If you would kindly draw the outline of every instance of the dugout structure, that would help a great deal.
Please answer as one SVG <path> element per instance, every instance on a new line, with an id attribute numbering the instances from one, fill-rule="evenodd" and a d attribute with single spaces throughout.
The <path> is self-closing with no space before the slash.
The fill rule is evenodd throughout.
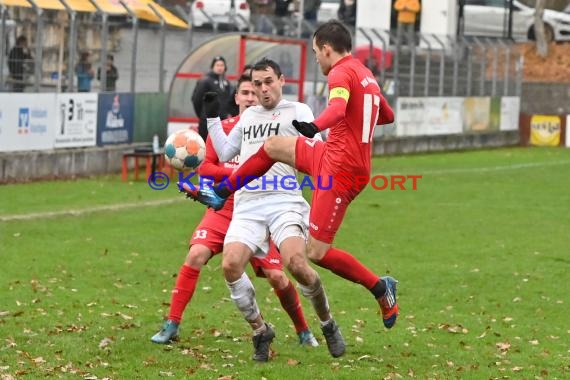
<path id="1" fill-rule="evenodd" d="M 192 105 L 191 98 L 197 83 L 209 69 L 213 57 L 220 55 L 225 58 L 228 68 L 226 74 L 227 79 L 234 85 L 242 72 L 245 65 L 254 63 L 265 56 L 278 62 L 287 82 L 283 89 L 284 97 L 289 100 L 304 101 L 304 87 L 307 53 L 307 40 L 283 38 L 273 36 L 251 34 L 229 33 L 212 38 L 195 49 L 183 60 L 178 69 L 171 84 L 168 103 L 168 134 L 180 129 L 197 127 L 198 119 Z"/>

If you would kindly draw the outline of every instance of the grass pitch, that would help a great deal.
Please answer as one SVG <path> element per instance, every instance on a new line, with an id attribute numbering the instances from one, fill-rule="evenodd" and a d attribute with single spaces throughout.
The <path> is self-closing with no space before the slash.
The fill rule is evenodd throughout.
<path id="1" fill-rule="evenodd" d="M 172 185 L 164 191 L 152 191 L 145 181 L 124 183 L 116 176 L 66 181 L 0 186 L 0 379 L 23 378 L 148 379 L 162 377 L 209 379 L 334 379 L 392 378 L 471 379 L 494 378 L 558 379 L 570 377 L 570 303 L 567 287 L 570 277 L 570 149 L 514 149 L 382 158 L 375 159 L 374 174 L 422 174 L 416 190 L 375 191 L 369 187 L 351 206 L 335 244 L 355 255 L 380 274 L 390 273 L 400 281 L 398 296 L 401 314 L 393 330 L 384 329 L 374 300 L 367 291 L 318 267 L 329 296 L 332 310 L 348 344 L 346 356 L 336 359 L 330 358 L 309 303 L 302 299 L 309 324 L 322 344 L 314 350 L 299 347 L 292 325 L 266 281 L 254 278 L 260 306 L 266 319 L 275 326 L 274 357 L 268 364 L 253 363 L 250 330 L 229 299 L 220 268 L 220 257 L 216 257 L 203 269 L 194 298 L 185 313 L 179 342 L 169 346 L 154 345 L 150 341 L 167 311 L 175 276 L 186 255 L 188 238 L 203 212 L 203 208 L 177 194 Z"/>

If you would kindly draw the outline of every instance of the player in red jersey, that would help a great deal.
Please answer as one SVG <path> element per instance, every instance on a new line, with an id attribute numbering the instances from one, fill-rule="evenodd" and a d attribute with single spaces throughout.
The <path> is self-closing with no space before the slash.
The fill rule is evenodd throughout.
<path id="1" fill-rule="evenodd" d="M 352 38 L 347 28 L 340 21 L 332 20 L 318 27 L 313 36 L 313 49 L 322 72 L 328 77 L 329 101 L 327 108 L 312 122 L 292 121 L 295 128 L 303 135 L 310 138 L 320 131 L 330 129 L 326 143 L 313 141 L 303 137 L 273 136 L 226 181 L 223 186 L 195 191 L 186 191 L 188 196 L 214 208 L 221 207 L 229 194 L 243 186 L 251 179 L 261 176 L 277 161 L 289 164 L 323 182 L 333 178 L 331 188 L 326 190 L 317 187 L 313 192 L 310 217 L 310 237 L 308 251 L 309 258 L 318 265 L 328 269 L 343 278 L 362 285 L 371 292 L 379 304 L 385 327 L 390 328 L 395 324 L 398 313 L 396 298 L 396 280 L 389 276 L 379 277 L 348 252 L 331 246 L 344 217 L 348 205 L 365 187 L 368 181 L 361 180 L 370 177 L 371 155 L 371 142 L 375 125 L 392 123 L 394 119 L 393 111 L 381 94 L 378 83 L 369 69 L 351 55 Z"/>
<path id="2" fill-rule="evenodd" d="M 155 343 L 166 344 L 177 337 L 182 315 L 186 307 L 191 300 L 198 280 L 201 268 L 216 254 L 222 251 L 225 236 L 232 218 L 233 208 L 233 195 L 219 211 L 208 209 L 192 236 L 189 251 L 185 261 L 180 270 L 172 295 L 168 319 L 161 330 L 150 339 Z M 284 272 L 280 254 L 272 243 L 269 253 L 263 258 L 253 257 L 250 262 L 257 276 L 266 278 L 274 289 L 284 309 L 288 314 L 293 322 L 301 344 L 318 347 L 318 343 L 309 329 L 303 313 L 298 294 L 293 284 Z M 206 142 L 206 155 L 204 161 L 197 170 L 200 176 L 211 178 L 215 181 L 219 181 L 224 177 L 228 177 L 238 165 L 238 158 L 226 163 L 220 163 L 209 136 Z M 239 79 L 235 100 L 240 109 L 240 114 L 248 107 L 258 103 L 249 75 L 244 75 Z M 238 116 L 224 120 L 221 125 L 228 134 L 239 120 Z"/>

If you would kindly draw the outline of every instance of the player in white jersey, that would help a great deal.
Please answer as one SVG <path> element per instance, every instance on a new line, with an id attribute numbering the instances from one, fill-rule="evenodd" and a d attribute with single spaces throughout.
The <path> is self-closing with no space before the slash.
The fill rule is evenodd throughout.
<path id="1" fill-rule="evenodd" d="M 225 238 L 222 268 L 232 299 L 253 330 L 254 360 L 266 362 L 269 358 L 269 349 L 275 334 L 271 327 L 264 321 L 255 298 L 255 290 L 244 271 L 248 260 L 254 255 L 267 254 L 269 234 L 281 252 L 283 263 L 298 282 L 303 295 L 310 300 L 321 322 L 321 326 L 330 354 L 335 358 L 345 353 L 345 344 L 338 327 L 331 315 L 327 298 L 318 274 L 308 263 L 305 252 L 308 224 L 309 206 L 302 196 L 298 185 L 290 186 L 296 174 L 294 167 L 277 162 L 264 177 L 252 182 L 236 193 L 233 218 Z M 228 136 L 224 133 L 217 113 L 218 101 L 216 93 L 207 93 L 204 98 L 208 121 L 209 134 L 221 162 L 227 161 L 239 154 L 241 163 L 255 153 L 268 137 L 274 135 L 299 136 L 299 132 L 292 126 L 292 120 L 312 121 L 314 117 L 309 107 L 302 103 L 286 101 L 282 97 L 282 87 L 285 82 L 278 63 L 264 58 L 253 66 L 251 72 L 252 80 L 260 105 L 248 108 Z M 188 184 L 180 184 L 184 190 L 189 190 Z"/>

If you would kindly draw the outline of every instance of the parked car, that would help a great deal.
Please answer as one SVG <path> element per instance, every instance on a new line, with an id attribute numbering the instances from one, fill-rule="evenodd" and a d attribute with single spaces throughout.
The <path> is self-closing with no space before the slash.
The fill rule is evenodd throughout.
<path id="1" fill-rule="evenodd" d="M 508 27 L 508 7 L 505 7 L 505 0 L 466 0 L 464 11 L 464 34 L 474 36 L 502 37 L 506 35 L 506 31 Z M 517 40 L 535 39 L 534 24 L 534 17 L 535 9 L 527 6 L 515 0 L 513 0 L 513 8 L 512 37 Z M 548 41 L 570 41 L 570 15 L 545 8 L 543 17 L 546 36 Z"/>
<path id="2" fill-rule="evenodd" d="M 250 17 L 250 10 L 246 0 L 196 0 L 192 2 L 193 27 L 212 27 L 215 22 L 219 27 L 226 28 L 244 30 L 248 29 Z M 235 18 L 232 18 L 232 12 L 235 12 Z M 235 8 L 232 10 L 232 3 Z"/>

